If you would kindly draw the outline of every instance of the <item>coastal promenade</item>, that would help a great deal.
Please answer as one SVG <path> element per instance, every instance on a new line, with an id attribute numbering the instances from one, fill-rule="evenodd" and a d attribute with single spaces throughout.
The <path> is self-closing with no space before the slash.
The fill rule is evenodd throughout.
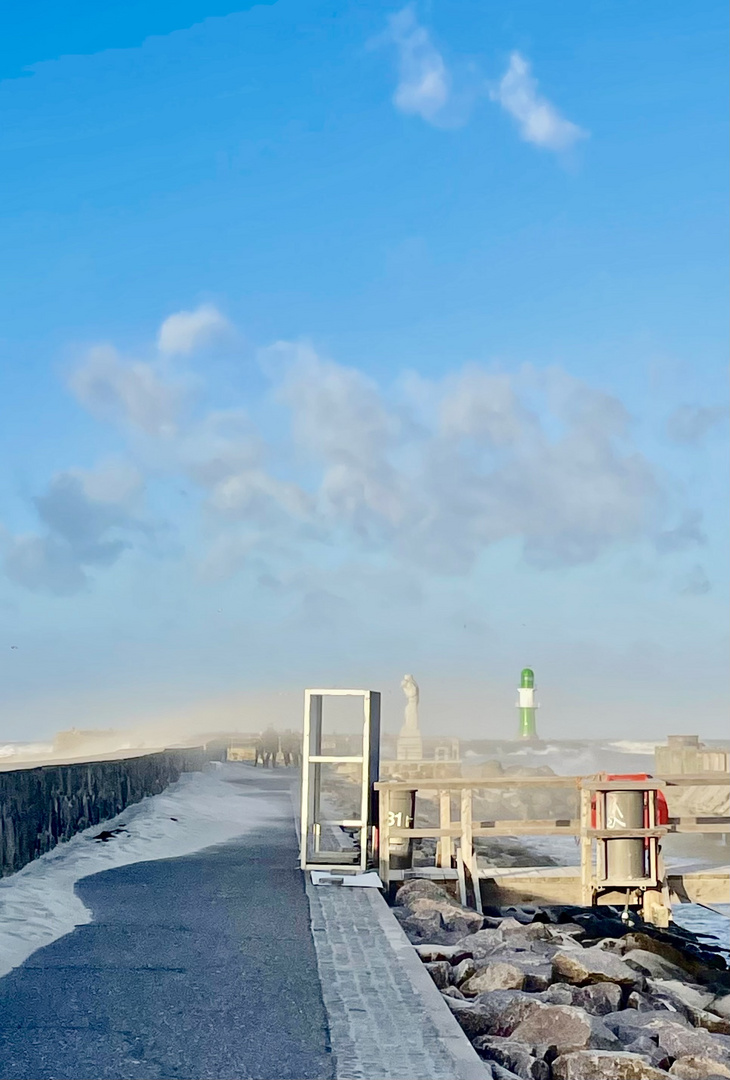
<path id="1" fill-rule="evenodd" d="M 0 981 L 0 1080 L 301 1080 L 337 1078 L 344 1080 L 477 1080 L 487 1074 L 379 896 L 355 889 L 312 889 L 299 869 L 289 772 L 266 773 L 241 765 L 222 769 L 223 780 L 272 808 L 272 822 L 228 842 L 177 858 L 138 862 L 81 879 L 75 889 L 94 919 L 35 952 Z"/>

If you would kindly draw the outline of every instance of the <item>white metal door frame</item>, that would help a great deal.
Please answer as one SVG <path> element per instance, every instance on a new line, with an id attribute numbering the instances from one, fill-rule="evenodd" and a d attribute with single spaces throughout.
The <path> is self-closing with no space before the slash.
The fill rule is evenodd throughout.
<path id="1" fill-rule="evenodd" d="M 380 712 L 380 692 L 357 689 L 306 689 L 304 698 L 303 749 L 302 758 L 300 864 L 302 869 L 334 870 L 357 865 L 362 873 L 367 869 L 368 845 L 371 828 L 377 818 L 372 784 L 379 779 Z M 326 822 L 331 825 L 347 826 L 358 829 L 360 846 L 358 864 L 353 864 L 350 860 L 333 858 L 329 861 L 315 860 L 312 856 L 318 851 L 321 826 L 320 804 L 321 788 L 321 765 L 355 763 L 362 765 L 361 784 L 360 818 Z M 337 696 L 361 697 L 363 701 L 363 723 L 360 755 L 322 755 L 322 720 L 323 698 Z"/>

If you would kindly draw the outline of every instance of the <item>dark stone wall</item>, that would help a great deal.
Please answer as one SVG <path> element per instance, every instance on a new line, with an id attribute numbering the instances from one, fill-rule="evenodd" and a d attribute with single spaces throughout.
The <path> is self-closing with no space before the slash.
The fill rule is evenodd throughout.
<path id="1" fill-rule="evenodd" d="M 206 761 L 223 757 L 218 747 L 197 747 L 167 750 L 126 759 L 44 766 L 0 772 L 0 877 L 14 872 L 76 833 L 115 816 L 129 805 L 162 791 L 184 772 L 200 771 Z"/>

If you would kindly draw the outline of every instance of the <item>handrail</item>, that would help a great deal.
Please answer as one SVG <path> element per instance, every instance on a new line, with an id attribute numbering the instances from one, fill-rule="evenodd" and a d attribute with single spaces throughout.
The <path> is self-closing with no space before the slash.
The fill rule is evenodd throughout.
<path id="1" fill-rule="evenodd" d="M 654 777 L 643 780 L 608 780 L 595 776 L 522 776 L 511 774 L 494 777 L 450 777 L 375 782 L 379 798 L 379 869 L 381 880 L 390 883 L 390 842 L 429 837 L 438 841 L 436 863 L 443 871 L 451 871 L 455 855 L 462 903 L 467 902 L 466 875 L 470 876 L 477 910 L 481 910 L 480 874 L 473 840 L 483 837 L 547 835 L 571 835 L 580 839 L 582 894 L 584 904 L 593 904 L 602 891 L 624 890 L 628 902 L 637 902 L 638 896 L 646 915 L 651 920 L 668 918 L 668 889 L 658 847 L 660 838 L 673 833 L 730 833 L 730 816 L 672 817 L 667 824 L 658 825 L 656 803 L 659 792 L 667 787 L 690 786 L 725 786 L 730 783 L 730 773 Z M 474 793 L 484 789 L 536 788 L 541 786 L 573 788 L 580 797 L 580 819 L 503 819 L 487 822 L 474 819 Z M 645 791 L 649 816 L 643 827 L 606 829 L 604 800 L 612 791 Z M 391 813 L 391 794 L 404 791 L 438 793 L 439 827 L 403 826 L 399 815 Z M 643 841 L 649 848 L 643 877 L 616 881 L 607 876 L 607 845 L 616 840 Z M 458 820 L 451 819 L 452 800 L 459 804 Z M 597 799 L 599 812 L 597 819 L 593 807 Z"/>

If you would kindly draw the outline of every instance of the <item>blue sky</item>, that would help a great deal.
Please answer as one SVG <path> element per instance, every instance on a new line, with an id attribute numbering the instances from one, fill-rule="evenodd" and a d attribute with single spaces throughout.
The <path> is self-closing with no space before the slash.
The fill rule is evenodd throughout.
<path id="1" fill-rule="evenodd" d="M 0 503 L 0 740 L 44 736 L 63 726 L 109 726 L 159 719 L 172 725 L 295 722 L 303 685 L 366 685 L 384 691 L 387 726 L 399 726 L 404 670 L 421 682 L 423 726 L 490 737 L 513 731 L 516 676 L 526 662 L 536 668 L 543 734 L 656 738 L 676 730 L 721 735 L 727 710 L 726 16 L 725 5 L 499 2 L 230 4 L 17 4 L 0 53 L 1 160 Z"/>

